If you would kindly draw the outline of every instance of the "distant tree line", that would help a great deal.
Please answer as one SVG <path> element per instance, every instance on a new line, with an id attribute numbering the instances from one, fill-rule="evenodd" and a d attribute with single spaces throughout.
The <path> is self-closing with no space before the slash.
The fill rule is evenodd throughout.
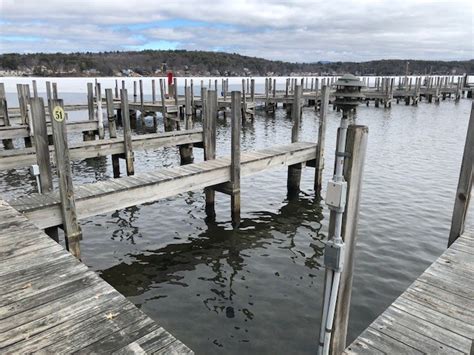
<path id="1" fill-rule="evenodd" d="M 26 75 L 46 76 L 50 75 L 79 76 L 111 76 L 120 73 L 135 73 L 139 75 L 155 75 L 164 69 L 173 70 L 181 74 L 198 75 L 250 75 L 254 76 L 275 75 L 285 75 L 305 73 L 322 74 L 340 74 L 348 72 L 360 75 L 399 75 L 405 73 L 407 60 L 378 60 L 366 62 L 332 62 L 294 63 L 268 60 L 260 58 L 244 56 L 234 53 L 176 50 L 157 51 L 153 50 L 144 51 L 110 52 L 90 53 L 43 53 L 25 54 L 9 53 L 0 55 L 0 70 L 22 72 Z M 474 60 L 460 61 L 431 61 L 409 60 L 409 74 L 453 74 L 474 73 Z"/>

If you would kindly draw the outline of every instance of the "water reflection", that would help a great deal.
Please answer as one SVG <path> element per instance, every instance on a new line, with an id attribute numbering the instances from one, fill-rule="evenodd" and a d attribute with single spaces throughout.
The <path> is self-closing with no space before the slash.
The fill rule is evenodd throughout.
<path id="1" fill-rule="evenodd" d="M 191 238 L 186 243 L 170 244 L 155 250 L 143 250 L 143 253 L 126 255 L 131 262 L 122 262 L 110 268 L 101 271 L 101 276 L 126 296 L 139 296 L 162 284 L 188 286 L 182 272 L 195 270 L 201 266 L 206 266 L 207 273 L 200 274 L 199 280 L 210 283 L 211 296 L 202 295 L 202 303 L 209 312 L 223 313 L 229 318 L 235 317 L 233 298 L 239 296 L 233 286 L 236 279 L 245 278 L 249 251 L 260 249 L 262 257 L 270 257 L 264 252 L 271 246 L 285 251 L 294 264 L 296 259 L 303 258 L 304 265 L 311 270 L 321 268 L 319 261 L 323 251 L 322 239 L 326 237 L 321 233 L 322 207 L 320 202 L 311 196 L 301 196 L 300 198 L 284 201 L 283 205 L 275 214 L 263 211 L 253 213 L 251 218 L 243 218 L 240 230 L 229 229 L 230 221 L 224 223 L 206 222 L 207 229 Z M 138 227 L 133 227 L 136 215 L 132 212 L 125 214 L 121 211 L 112 215 L 117 226 L 113 233 L 114 237 L 119 236 L 134 244 L 134 238 L 141 238 Z M 310 253 L 299 250 L 295 239 L 299 228 L 304 228 L 309 239 L 306 242 L 310 249 Z M 239 310 L 245 318 L 252 319 L 252 312 L 247 309 Z M 158 294 L 145 301 L 146 302 L 168 296 L 158 291 Z"/>

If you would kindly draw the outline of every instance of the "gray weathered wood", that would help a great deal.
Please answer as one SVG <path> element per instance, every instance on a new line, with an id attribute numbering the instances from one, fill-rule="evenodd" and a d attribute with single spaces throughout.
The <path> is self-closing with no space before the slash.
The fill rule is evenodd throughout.
<path id="1" fill-rule="evenodd" d="M 10 125 L 9 115 L 8 110 L 8 106 L 6 98 L 5 90 L 4 85 L 3 83 L 0 83 L 0 115 L 3 119 L 3 122 L 4 126 L 9 127 Z M 2 143 L 3 143 L 5 149 L 14 149 L 13 141 L 10 139 L 2 139 Z"/>
<path id="2" fill-rule="evenodd" d="M 132 144 L 132 136 L 129 111 L 127 90 L 122 88 L 121 93 L 121 107 L 122 113 L 124 141 L 125 155 L 127 175 L 134 175 L 134 156 Z"/>
<path id="3" fill-rule="evenodd" d="M 80 260 L 80 247 L 79 242 L 82 237 L 82 232 L 77 220 L 74 193 L 72 181 L 72 174 L 69 155 L 65 121 L 66 119 L 62 100 L 56 100 L 52 99 L 52 120 L 53 136 L 55 151 L 56 163 L 58 174 L 59 185 L 61 204 L 61 212 L 63 223 L 63 227 L 66 237 L 66 245 L 69 251 Z"/>
<path id="4" fill-rule="evenodd" d="M 125 177 L 76 187 L 76 204 L 79 218 L 86 218 L 94 215 L 140 204 L 155 201 L 182 193 L 210 187 L 230 181 L 230 156 L 179 167 L 163 168 L 151 173 Z M 276 167 L 282 167 L 313 160 L 316 149 L 316 143 L 299 142 L 284 146 L 279 146 L 254 152 L 242 153 L 241 158 L 241 176 L 246 176 Z M 10 201 L 10 204 L 20 211 L 40 228 L 55 226 L 62 222 L 59 207 L 59 199 L 57 194 L 40 195 L 32 194 L 31 196 L 23 197 Z"/>
<path id="5" fill-rule="evenodd" d="M 88 113 L 88 117 L 90 121 L 91 121 L 95 120 L 94 109 L 94 98 L 93 87 L 93 83 L 87 83 L 87 97 Z M 84 139 L 85 141 L 94 140 L 95 138 L 95 133 L 94 131 L 90 131 L 84 134 Z"/>
<path id="6" fill-rule="evenodd" d="M 44 103 L 42 98 L 37 97 L 31 100 L 31 104 L 34 132 L 34 143 L 36 155 L 36 162 L 39 167 L 40 175 L 40 186 L 41 190 L 40 193 L 46 193 L 52 191 L 53 187 L 51 166 L 48 141 Z"/>
<path id="7" fill-rule="evenodd" d="M 294 101 L 292 105 L 292 124 L 293 122 L 291 139 L 292 143 L 298 142 L 298 138 L 300 129 L 301 111 L 301 107 L 302 87 L 297 85 L 295 88 Z M 298 193 L 300 189 L 301 174 L 302 166 L 301 164 L 295 164 L 294 166 L 290 166 L 288 169 L 287 190 L 289 195 L 294 195 Z"/>
<path id="8" fill-rule="evenodd" d="M 185 129 L 189 130 L 193 128 L 192 112 L 191 101 L 191 88 L 185 84 Z M 183 145 L 179 147 L 180 155 L 181 165 L 191 164 L 194 161 L 192 145 Z"/>
<path id="9" fill-rule="evenodd" d="M 319 196 L 321 193 L 322 186 L 323 180 L 324 159 L 325 145 L 326 123 L 326 118 L 329 106 L 329 87 L 325 86 L 322 89 L 321 101 L 321 105 L 319 117 L 318 136 L 318 141 L 315 164 L 315 176 L 314 187 L 315 191 Z"/>
<path id="10" fill-rule="evenodd" d="M 1 268 L 0 273 L 0 335 L 0 349 L 5 353 L 23 353 L 32 352 L 55 353 L 110 353 L 124 348 L 129 350 L 120 353 L 138 352 L 163 353 L 192 353 L 192 351 L 153 321 L 94 273 L 31 224 L 27 219 L 0 199 L 0 241 L 2 248 L 0 255 Z M 31 236 L 34 243 L 28 246 L 24 241 L 29 241 Z M 29 238 L 24 238 L 27 232 Z"/>
<path id="11" fill-rule="evenodd" d="M 116 122 L 114 112 L 113 102 L 112 89 L 105 89 L 106 99 L 107 115 L 108 119 L 109 133 L 110 138 L 117 138 Z M 113 153 L 111 156 L 113 172 L 114 179 L 120 177 L 120 168 L 119 155 Z"/>
<path id="12" fill-rule="evenodd" d="M 345 209 L 343 216 L 342 229 L 342 237 L 345 243 L 344 266 L 341 276 L 334 318 L 333 333 L 331 345 L 331 352 L 335 354 L 342 353 L 346 346 L 346 342 L 353 277 L 355 248 L 356 242 L 359 208 L 364 166 L 368 135 L 368 127 L 362 126 L 350 125 L 347 131 L 346 146 L 345 150 L 349 156 L 345 161 L 344 168 L 344 177 L 347 183 L 347 197 Z"/>
<path id="13" fill-rule="evenodd" d="M 210 91 L 202 90 L 201 94 L 207 96 L 204 102 L 204 96 L 201 97 L 205 114 L 203 123 L 204 145 L 204 160 L 212 160 L 216 158 L 216 119 L 217 103 L 215 91 L 209 90 Z M 205 194 L 206 204 L 205 208 L 207 217 L 212 219 L 215 218 L 215 191 L 210 188 L 205 188 Z"/>
<path id="14" fill-rule="evenodd" d="M 96 97 L 97 111 L 98 131 L 99 139 L 104 139 L 105 135 L 103 120 L 102 101 L 102 95 L 101 84 L 97 82 L 96 83 L 95 87 L 96 89 Z"/>
<path id="15" fill-rule="evenodd" d="M 230 182 L 232 187 L 231 202 L 231 214 L 232 224 L 234 228 L 238 227 L 240 223 L 240 202 L 241 198 L 240 187 L 240 146 L 241 124 L 242 120 L 241 113 L 242 112 L 241 105 L 241 94 L 237 91 L 232 91 L 231 96 L 232 105 L 231 108 L 231 123 L 232 127 L 231 132 L 231 171 L 230 175 L 231 177 Z"/>
<path id="16" fill-rule="evenodd" d="M 474 246 L 474 238 L 470 237 L 471 230 L 465 232 L 399 297 L 392 304 L 385 312 L 381 315 L 345 350 L 344 354 L 366 354 L 368 349 L 385 347 L 385 353 L 394 352 L 396 347 L 407 345 L 423 353 L 433 353 L 448 354 L 469 353 L 474 339 L 474 317 L 472 313 L 472 308 L 474 304 L 474 289 L 471 281 L 474 276 L 474 270 L 472 266 L 472 254 L 457 248 L 458 244 L 467 246 L 471 251 Z M 366 344 L 366 348 L 361 349 L 357 346 L 361 341 Z M 387 336 L 392 339 L 391 348 L 386 342 Z M 380 334 L 374 333 L 374 329 Z"/>
<path id="17" fill-rule="evenodd" d="M 452 217 L 451 226 L 448 243 L 448 247 L 463 233 L 465 221 L 470 202 L 473 180 L 474 170 L 473 172 L 474 158 L 474 103 L 472 103 L 470 116 L 462 161 L 456 194 L 454 208 Z"/>

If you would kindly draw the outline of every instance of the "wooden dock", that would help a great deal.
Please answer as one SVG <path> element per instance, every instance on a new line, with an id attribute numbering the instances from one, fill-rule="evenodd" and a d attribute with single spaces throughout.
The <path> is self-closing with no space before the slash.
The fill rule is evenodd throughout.
<path id="1" fill-rule="evenodd" d="M 166 198 L 190 191 L 218 185 L 230 181 L 230 172 L 231 160 L 229 156 L 187 165 L 160 169 L 150 173 L 139 173 L 135 175 L 75 187 L 75 191 L 77 214 L 79 219 L 161 199 Z M 314 160 L 316 156 L 317 143 L 296 142 L 285 146 L 279 146 L 251 152 L 243 152 L 241 156 L 241 176 L 243 177 L 275 167 L 289 166 Z M 45 228 L 62 225 L 62 218 L 60 206 L 60 193 L 56 192 L 44 194 L 31 194 L 25 197 L 14 199 L 9 202 L 13 207 L 22 213 L 39 228 Z"/>
<path id="2" fill-rule="evenodd" d="M 2 266 L 0 272 L 0 353 L 71 353 L 75 352 L 92 353 L 131 353 L 192 354 L 191 350 L 137 308 L 116 290 L 88 268 L 4 201 L 0 199 L 0 262 Z"/>
<path id="3" fill-rule="evenodd" d="M 394 353 L 407 354 L 473 354 L 474 348 L 474 228 L 465 230 L 465 223 L 471 201 L 474 172 L 474 102 L 472 105 L 455 199 L 447 250 L 400 296 L 351 344 L 345 349 L 344 354 L 390 354 Z M 333 343 L 345 344 L 345 339 L 336 339 Z"/>
<path id="4" fill-rule="evenodd" d="M 346 349 L 345 354 L 414 354 L 418 353 L 441 354 L 472 354 L 472 349 L 474 338 L 474 231 L 467 231 L 455 241 L 411 286 L 351 344 Z"/>

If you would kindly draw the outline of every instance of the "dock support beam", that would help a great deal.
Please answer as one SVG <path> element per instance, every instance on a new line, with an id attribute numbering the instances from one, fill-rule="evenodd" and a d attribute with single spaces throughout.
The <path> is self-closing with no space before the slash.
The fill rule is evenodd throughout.
<path id="1" fill-rule="evenodd" d="M 201 90 L 202 108 L 205 112 L 203 125 L 204 141 L 204 160 L 212 160 L 216 158 L 215 148 L 216 150 L 216 125 L 217 103 L 216 95 L 215 91 L 210 90 L 206 92 L 205 88 L 204 90 Z M 215 193 L 214 188 L 210 187 L 205 189 L 205 210 L 208 219 L 213 220 L 215 219 Z M 203 99 L 207 96 L 207 100 Z"/>
<path id="2" fill-rule="evenodd" d="M 3 125 L 6 126 L 10 126 L 9 116 L 8 112 L 8 108 L 5 91 L 4 84 L 0 82 L 0 115 L 2 116 L 3 120 Z M 14 149 L 14 147 L 12 139 L 3 139 L 2 142 L 5 149 Z"/>
<path id="3" fill-rule="evenodd" d="M 52 124 L 56 163 L 58 174 L 61 205 L 61 211 L 63 223 L 63 227 L 66 238 L 66 247 L 76 258 L 81 259 L 79 242 L 82 238 L 82 232 L 77 219 L 70 161 L 65 120 L 66 120 L 62 100 L 53 100 L 51 106 L 53 108 L 51 120 Z"/>
<path id="4" fill-rule="evenodd" d="M 324 167 L 324 150 L 325 144 L 326 122 L 326 118 L 329 105 L 329 87 L 323 86 L 321 94 L 321 103 L 319 119 L 318 136 L 315 166 L 315 175 L 314 188 L 317 195 L 320 196 L 321 192 L 322 184 L 322 175 Z"/>
<path id="5" fill-rule="evenodd" d="M 113 102 L 112 89 L 106 89 L 105 92 L 106 96 L 107 118 L 108 116 L 109 134 L 110 138 L 117 138 L 116 122 L 114 112 Z M 120 177 L 120 171 L 119 154 L 112 154 L 111 158 L 112 162 L 113 173 L 113 177 L 116 178 Z"/>
<path id="6" fill-rule="evenodd" d="M 293 122 L 291 139 L 292 143 L 297 142 L 300 129 L 301 109 L 301 105 L 302 87 L 298 85 L 295 86 L 294 98 L 292 106 L 292 122 Z M 299 193 L 300 189 L 300 182 L 301 178 L 302 164 L 295 164 L 288 167 L 288 176 L 287 185 L 288 195 L 294 195 Z"/>
<path id="7" fill-rule="evenodd" d="M 132 147 L 131 128 L 129 112 L 128 94 L 126 89 L 121 89 L 121 106 L 122 110 L 123 130 L 124 139 L 125 155 L 127 175 L 134 175 L 134 156 Z"/>
<path id="8" fill-rule="evenodd" d="M 186 86 L 185 89 L 185 130 L 189 130 L 193 129 L 192 110 L 191 101 L 191 88 Z M 187 144 L 179 146 L 180 155 L 180 159 L 181 165 L 191 164 L 194 160 L 193 153 L 193 148 L 192 144 Z"/>
<path id="9" fill-rule="evenodd" d="M 31 100 L 32 124 L 34 134 L 33 137 L 36 155 L 36 161 L 39 168 L 39 180 L 40 184 L 38 192 L 42 194 L 51 192 L 53 191 L 52 174 L 49 147 L 49 141 L 47 131 L 45 108 L 43 99 L 39 97 L 36 97 Z M 57 227 L 51 227 L 44 230 L 51 238 L 57 242 L 59 242 Z"/>
<path id="10" fill-rule="evenodd" d="M 356 241 L 360 198 L 365 157 L 368 135 L 368 126 L 350 125 L 347 130 L 346 149 L 347 157 L 344 164 L 344 177 L 347 183 L 347 199 L 342 224 L 342 237 L 345 243 L 344 264 L 344 268 L 341 275 L 334 319 L 332 337 L 330 350 L 330 354 L 340 354 L 345 350 L 352 286 L 354 263 L 354 253 Z"/>
<path id="11" fill-rule="evenodd" d="M 231 123 L 232 127 L 231 132 L 231 180 L 230 182 L 232 191 L 231 192 L 231 214 L 232 224 L 235 229 L 240 225 L 240 208 L 241 210 L 240 195 L 240 137 L 242 117 L 241 116 L 241 93 L 237 91 L 232 91 L 231 96 Z"/>
<path id="12" fill-rule="evenodd" d="M 468 127 L 464 150 L 460 173 L 456 193 L 454 208 L 452 218 L 448 244 L 448 247 L 455 242 L 464 231 L 464 226 L 467 213 L 469 206 L 472 188 L 473 180 L 474 150 L 474 102 L 471 107 L 471 112 Z"/>

